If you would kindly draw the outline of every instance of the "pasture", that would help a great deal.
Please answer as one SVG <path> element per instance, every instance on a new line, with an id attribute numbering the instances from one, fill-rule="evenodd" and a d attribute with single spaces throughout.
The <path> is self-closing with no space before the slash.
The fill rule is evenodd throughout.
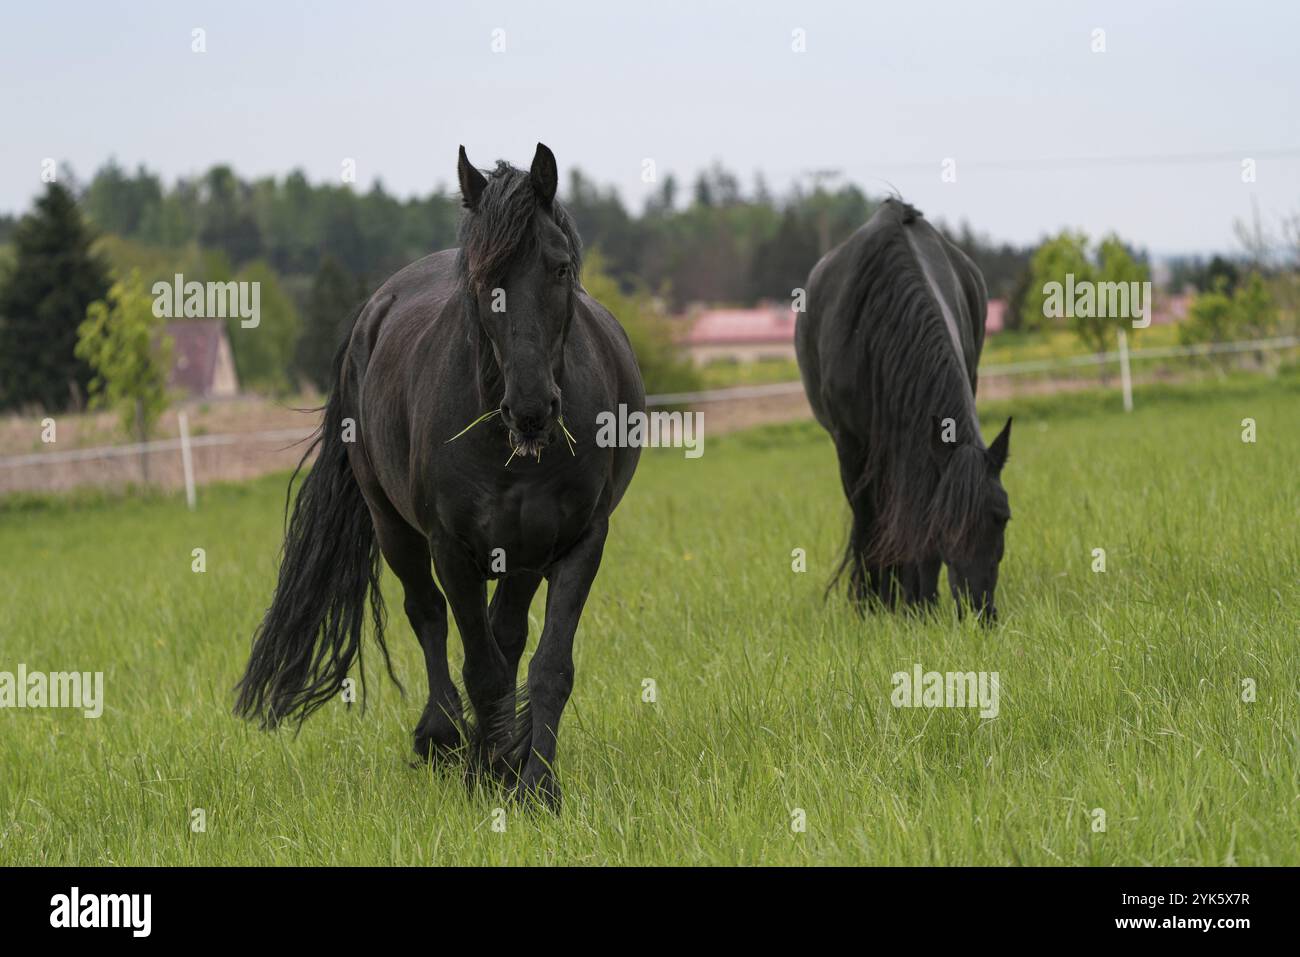
<path id="1" fill-rule="evenodd" d="M 561 729 L 558 769 L 566 800 L 560 816 L 520 809 L 493 789 L 468 790 L 454 770 L 411 769 L 409 733 L 424 701 L 423 661 L 388 572 L 389 641 L 408 696 L 402 699 L 370 648 L 368 710 L 330 704 L 295 734 L 264 734 L 230 716 L 232 690 L 276 578 L 285 475 L 203 489 L 194 514 L 175 496 L 0 505 L 0 669 L 104 671 L 103 716 L 48 710 L 0 710 L 0 864 L 954 864 L 1300 864 L 1300 722 L 1298 718 L 1300 391 L 1295 375 L 1139 391 L 1137 412 L 1123 416 L 1115 393 L 1040 399 L 981 409 L 989 440 L 1010 410 L 1017 418 L 1005 480 L 1013 511 L 999 591 L 1000 626 L 955 621 L 947 594 L 933 618 L 856 617 L 840 594 L 823 601 L 823 588 L 841 550 L 847 516 L 829 439 L 811 423 L 769 427 L 706 441 L 704 457 L 687 461 L 677 449 L 650 450 L 612 523 L 609 547 L 576 639 L 577 684 Z M 891 676 L 919 664 L 926 670 L 999 672 L 1001 700 L 996 719 L 962 708 L 893 708 Z M 1257 442 L 1242 442 L 1242 419 L 1256 420 Z M 792 549 L 806 550 L 807 572 L 792 571 Z M 192 572 L 192 549 L 206 550 L 206 572 Z M 531 654 L 543 605 L 534 602 Z M 1097 549 L 1105 549 L 1106 572 L 1093 571 Z"/>

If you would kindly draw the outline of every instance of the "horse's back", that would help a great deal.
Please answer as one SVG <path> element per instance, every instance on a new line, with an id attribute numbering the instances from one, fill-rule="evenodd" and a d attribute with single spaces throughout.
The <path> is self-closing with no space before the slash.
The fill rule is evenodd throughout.
<path id="1" fill-rule="evenodd" d="M 878 212 L 846 240 L 822 256 L 812 269 L 807 285 L 806 309 L 798 317 L 795 333 L 796 354 L 806 392 L 815 417 L 828 431 L 835 432 L 833 411 L 828 402 L 824 387 L 828 364 L 849 361 L 847 350 L 857 321 L 843 301 L 865 256 L 865 251 L 889 225 Z"/>
<path id="2" fill-rule="evenodd" d="M 796 326 L 796 351 L 805 388 L 816 419 L 833 434 L 860 432 L 870 395 L 883 384 L 869 381 L 871 365 L 865 351 L 871 347 L 873 326 L 880 323 L 943 321 L 974 388 L 975 371 L 983 341 L 986 299 L 983 280 L 974 264 L 909 205 L 889 199 L 854 234 L 820 259 L 809 275 L 807 305 Z M 908 273 L 924 277 L 921 291 L 931 299 L 933 309 L 918 311 L 895 310 L 886 316 Z"/>
<path id="3" fill-rule="evenodd" d="M 394 274 L 377 289 L 363 307 L 352 332 L 349 353 L 354 368 L 364 374 L 381 339 L 396 335 L 403 341 L 394 348 L 386 345 L 385 350 L 400 354 L 408 353 L 414 339 L 431 323 L 442 317 L 456 286 L 456 265 L 458 249 L 453 248 L 437 252 L 411 263 Z"/>
<path id="4" fill-rule="evenodd" d="M 982 348 L 987 308 L 987 296 L 982 275 L 969 257 L 918 214 L 914 220 L 904 226 L 904 233 L 933 300 L 974 389 L 979 358 Z"/>

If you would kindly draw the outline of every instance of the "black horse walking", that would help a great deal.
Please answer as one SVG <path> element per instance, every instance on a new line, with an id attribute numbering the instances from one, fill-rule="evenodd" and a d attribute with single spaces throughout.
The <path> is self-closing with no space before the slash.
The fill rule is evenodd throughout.
<path id="1" fill-rule="evenodd" d="M 381 553 L 404 586 L 405 610 L 424 653 L 430 697 L 413 735 L 421 759 L 443 760 L 467 744 L 470 759 L 520 791 L 556 805 L 561 797 L 553 772 L 558 724 L 574 682 L 572 648 L 576 627 L 600 563 L 611 516 L 633 477 L 640 450 L 597 446 L 596 415 L 621 405 L 644 410 L 644 387 L 627 337 L 619 322 L 579 284 L 581 244 L 572 221 L 556 199 L 558 173 L 552 151 L 540 143 L 528 173 L 501 161 L 488 177 L 472 166 L 461 148 L 458 172 L 465 210 L 459 247 L 430 255 L 395 274 L 366 302 L 336 359 L 336 379 L 315 444 L 321 450 L 292 509 L 276 591 L 254 640 L 251 658 L 238 690 L 237 713 L 272 727 L 286 719 L 302 720 L 338 694 L 360 652 L 367 600 L 386 663 L 379 578 Z M 548 583 L 545 623 L 521 693 L 516 692 L 517 670 L 527 637 L 529 606 L 544 577 Z M 462 676 L 474 720 L 467 723 L 447 661 L 448 601 L 465 648 Z M 498 579 L 489 604 L 486 582 Z"/>
<path id="2" fill-rule="evenodd" d="M 950 588 L 960 608 L 968 602 L 987 622 L 997 618 L 994 596 L 1010 508 L 999 477 L 1009 452 L 1010 420 L 989 448 L 983 444 L 976 413 L 977 367 L 984 337 L 987 295 L 983 278 L 969 258 L 932 228 L 911 205 L 890 199 L 859 230 L 815 264 L 807 285 L 807 308 L 796 326 L 796 347 L 805 389 L 816 417 L 834 438 L 843 487 L 854 514 L 848 545 L 836 577 L 849 570 L 850 596 L 860 609 L 867 603 L 923 605 L 937 601 L 940 564 L 947 564 Z"/>

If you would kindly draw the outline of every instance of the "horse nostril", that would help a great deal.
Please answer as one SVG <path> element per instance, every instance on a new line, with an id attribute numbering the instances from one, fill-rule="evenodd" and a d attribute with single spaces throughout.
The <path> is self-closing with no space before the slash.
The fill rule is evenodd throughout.
<path id="1" fill-rule="evenodd" d="M 558 397 L 551 399 L 550 408 L 550 417 L 554 419 L 559 417 L 560 402 Z"/>
<path id="2" fill-rule="evenodd" d="M 512 420 L 511 408 L 507 403 L 503 402 L 500 407 L 501 413 L 504 419 L 508 421 Z"/>

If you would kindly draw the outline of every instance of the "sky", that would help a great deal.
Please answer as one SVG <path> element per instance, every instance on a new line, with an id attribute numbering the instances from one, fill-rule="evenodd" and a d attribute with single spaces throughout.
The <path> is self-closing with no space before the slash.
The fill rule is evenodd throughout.
<path id="1" fill-rule="evenodd" d="M 1300 211 L 1300 2 L 1221 2 L 876 2 L 708 2 L 266 2 L 78 2 L 9 4 L 0 15 L 0 212 L 24 212 L 41 189 L 41 161 L 52 157 L 86 179 L 111 156 L 130 169 L 141 163 L 170 181 L 224 161 L 249 178 L 303 169 L 313 181 L 340 180 L 345 160 L 353 159 L 362 190 L 376 178 L 400 197 L 454 184 L 458 144 L 483 168 L 504 157 L 524 166 L 539 140 L 553 148 L 564 178 L 574 164 L 602 185 L 613 185 L 635 212 L 658 184 L 643 181 L 650 159 L 657 180 L 672 172 L 684 186 L 715 160 L 738 175 L 747 190 L 760 173 L 778 194 L 817 171 L 832 171 L 876 196 L 895 188 L 934 220 L 962 222 L 999 240 L 1026 244 L 1068 226 L 1096 235 L 1111 231 L 1157 255 L 1239 251 L 1232 225 L 1257 213 L 1268 231 Z M 205 52 L 194 52 L 194 30 L 201 30 Z"/>

